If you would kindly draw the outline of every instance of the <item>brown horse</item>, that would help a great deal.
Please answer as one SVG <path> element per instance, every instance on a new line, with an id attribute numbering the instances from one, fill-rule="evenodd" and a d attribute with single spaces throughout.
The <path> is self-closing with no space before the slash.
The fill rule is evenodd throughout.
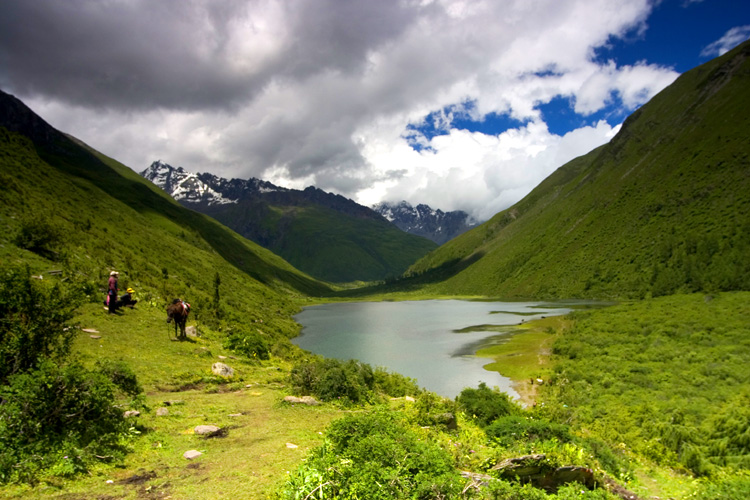
<path id="1" fill-rule="evenodd" d="M 168 316 L 167 323 L 174 321 L 175 327 L 175 334 L 178 339 L 185 339 L 186 335 L 185 330 L 187 318 L 190 310 L 190 304 L 187 303 L 180 299 L 174 299 L 172 303 L 166 307 Z M 179 335 L 178 332 L 178 326 L 179 328 Z"/>

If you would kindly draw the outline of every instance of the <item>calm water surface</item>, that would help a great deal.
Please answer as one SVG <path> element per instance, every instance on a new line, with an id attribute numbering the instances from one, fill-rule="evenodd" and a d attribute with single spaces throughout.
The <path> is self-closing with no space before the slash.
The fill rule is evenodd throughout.
<path id="1" fill-rule="evenodd" d="M 482 381 L 491 387 L 495 386 L 517 398 L 508 378 L 482 368 L 492 360 L 473 356 L 479 347 L 506 340 L 511 334 L 512 328 L 506 333 L 479 331 L 463 331 L 481 325 L 517 325 L 524 321 L 570 312 L 572 303 L 526 302 L 494 302 L 447 300 L 343 303 L 307 307 L 295 318 L 303 327 L 302 334 L 292 341 L 302 348 L 327 357 L 343 360 L 354 359 L 417 379 L 419 385 L 444 396 L 452 398 L 459 394 L 464 387 L 475 387 Z"/>

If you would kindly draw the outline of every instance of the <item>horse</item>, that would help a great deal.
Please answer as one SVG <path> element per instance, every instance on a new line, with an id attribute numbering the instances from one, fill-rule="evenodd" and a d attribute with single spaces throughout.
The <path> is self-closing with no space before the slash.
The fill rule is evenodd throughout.
<path id="1" fill-rule="evenodd" d="M 186 334 L 185 330 L 187 318 L 190 311 L 190 304 L 187 303 L 180 299 L 174 299 L 170 305 L 166 308 L 168 316 L 166 322 L 169 323 L 174 320 L 175 328 L 175 334 L 178 339 L 180 338 L 184 339 L 186 338 Z M 179 328 L 179 336 L 178 333 L 178 326 Z"/>

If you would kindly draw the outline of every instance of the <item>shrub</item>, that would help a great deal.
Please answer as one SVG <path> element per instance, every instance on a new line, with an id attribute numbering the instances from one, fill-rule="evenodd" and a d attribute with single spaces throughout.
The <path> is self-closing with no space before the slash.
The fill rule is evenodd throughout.
<path id="1" fill-rule="evenodd" d="M 456 400 L 460 409 L 477 420 L 480 425 L 487 426 L 499 417 L 520 413 L 520 409 L 517 404 L 513 402 L 507 394 L 488 388 L 484 382 L 481 382 L 477 389 L 469 388 L 465 388 L 459 395 Z"/>
<path id="2" fill-rule="evenodd" d="M 459 495 L 464 481 L 455 469 L 451 456 L 429 439 L 406 425 L 392 412 L 383 411 L 345 417 L 332 423 L 328 430 L 326 444 L 313 451 L 305 464 L 292 475 L 279 493 L 282 499 L 303 498 L 318 498 L 341 499 L 357 498 L 380 499 L 417 499 L 454 498 Z"/>
<path id="3" fill-rule="evenodd" d="M 340 399 L 353 403 L 365 402 L 368 398 L 374 387 L 375 376 L 370 365 L 353 360 L 345 362 L 334 359 L 320 359 L 320 360 L 298 364 L 292 369 L 290 377 L 294 388 L 304 394 L 312 394 L 324 401 L 328 401 Z"/>
<path id="4" fill-rule="evenodd" d="M 270 360 L 270 354 L 269 349 L 264 339 L 258 333 L 233 333 L 227 337 L 224 347 L 244 355 L 251 359 Z"/>
<path id="5" fill-rule="evenodd" d="M 28 250 L 46 258 L 53 260 L 57 258 L 63 241 L 63 232 L 50 221 L 48 217 L 40 216 L 32 216 L 21 219 L 21 225 L 18 232 L 15 236 L 13 242 L 16 246 Z"/>
<path id="6" fill-rule="evenodd" d="M 374 372 L 374 379 L 375 389 L 379 392 L 393 397 L 416 396 L 422 392 L 415 379 L 396 373 L 391 373 L 381 367 L 377 367 Z"/>
<path id="7" fill-rule="evenodd" d="M 61 360 L 68 355 L 75 330 L 66 324 L 73 316 L 75 307 L 82 302 L 82 295 L 76 289 L 64 288 L 57 284 L 52 285 L 31 278 L 29 267 L 17 268 L 0 271 L 0 385 L 5 384 L 11 375 L 34 370 L 43 359 Z"/>
<path id="8" fill-rule="evenodd" d="M 568 442 L 572 441 L 573 437 L 568 426 L 561 424 L 551 422 L 545 419 L 535 418 L 530 418 L 520 415 L 507 415 L 496 418 L 485 430 L 487 435 L 493 438 L 500 444 L 506 447 L 510 447 L 517 441 L 543 441 L 551 439 L 556 439 L 561 442 Z"/>
<path id="9" fill-rule="evenodd" d="M 34 371 L 11 376 L 7 384 L 0 389 L 0 399 L 4 401 L 0 408 L 0 448 L 4 450 L 0 462 L 0 477 L 4 482 L 16 479 L 31 481 L 38 472 L 51 466 L 56 462 L 56 451 L 67 451 L 70 455 L 68 459 L 75 465 L 71 472 L 85 469 L 86 463 L 94 461 L 97 456 L 110 456 L 119 453 L 118 442 L 120 435 L 129 429 L 121 410 L 114 406 L 115 386 L 103 373 L 87 370 L 77 363 L 61 367 L 49 362 L 44 362 Z"/>

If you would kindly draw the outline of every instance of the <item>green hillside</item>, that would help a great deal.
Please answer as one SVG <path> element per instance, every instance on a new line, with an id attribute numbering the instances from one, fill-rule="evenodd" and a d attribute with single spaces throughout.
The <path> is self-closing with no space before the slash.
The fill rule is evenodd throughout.
<path id="1" fill-rule="evenodd" d="M 194 304 L 196 314 L 206 314 L 214 300 L 216 274 L 220 277 L 222 305 L 227 315 L 251 310 L 267 318 L 268 328 L 285 337 L 296 335 L 297 328 L 289 316 L 296 309 L 292 302 L 293 297 L 328 293 L 326 286 L 302 273 L 274 254 L 234 233 L 210 218 L 184 208 L 126 167 L 109 158 L 93 153 L 50 127 L 13 97 L 2 93 L 0 100 L 3 109 L 0 133 L 0 150 L 3 156 L 0 165 L 0 219 L 2 226 L 0 253 L 4 264 L 29 263 L 36 274 L 54 270 L 86 283 L 94 301 L 99 298 L 110 270 L 115 269 L 121 273 L 121 288 L 132 286 L 148 299 L 161 305 L 173 297 L 182 297 Z M 17 239 L 23 231 L 30 234 L 22 243 Z"/>
<path id="2" fill-rule="evenodd" d="M 508 297 L 638 297 L 704 290 L 750 289 L 750 163 L 747 146 L 750 135 L 750 43 L 746 43 L 723 56 L 686 73 L 626 120 L 618 135 L 609 143 L 561 167 L 517 204 L 436 250 L 409 268 L 407 283 L 421 285 L 429 293 L 479 294 Z"/>

